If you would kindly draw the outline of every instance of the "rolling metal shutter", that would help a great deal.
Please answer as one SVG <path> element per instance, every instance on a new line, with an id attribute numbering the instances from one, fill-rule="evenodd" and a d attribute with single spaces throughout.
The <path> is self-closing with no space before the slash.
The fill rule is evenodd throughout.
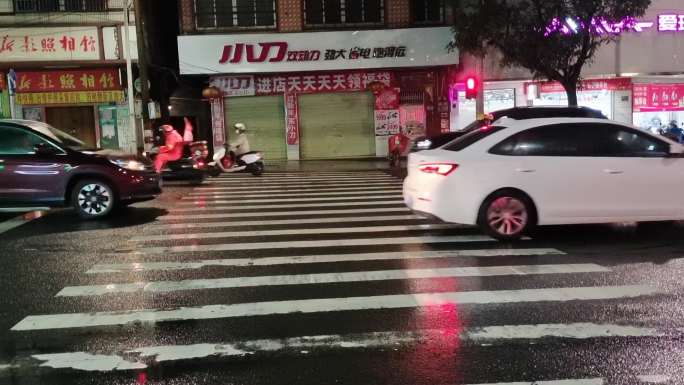
<path id="1" fill-rule="evenodd" d="M 251 150 L 263 152 L 266 160 L 285 160 L 287 156 L 285 121 L 284 99 L 282 95 L 277 96 L 239 97 L 225 98 L 226 125 L 230 141 L 235 135 L 233 125 L 239 122 L 246 124 L 248 137 Z"/>
<path id="2" fill-rule="evenodd" d="M 335 93 L 300 95 L 299 99 L 300 117 L 300 151 L 302 159 L 319 159 L 369 157 L 375 157 L 374 96 L 368 92 L 351 92 L 347 93 Z"/>

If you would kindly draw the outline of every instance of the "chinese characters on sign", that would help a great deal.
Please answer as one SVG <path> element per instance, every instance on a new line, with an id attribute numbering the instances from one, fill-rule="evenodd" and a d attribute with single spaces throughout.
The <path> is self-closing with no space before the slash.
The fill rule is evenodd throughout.
<path id="1" fill-rule="evenodd" d="M 389 86 L 392 81 L 392 75 L 390 72 L 382 71 L 380 72 L 354 72 L 323 74 L 299 75 L 289 75 L 259 76 L 255 78 L 256 95 L 267 95 L 287 93 L 314 93 L 348 91 L 361 91 L 366 90 L 369 84 L 375 82 L 379 82 Z"/>
<path id="2" fill-rule="evenodd" d="M 295 145 L 299 143 L 299 116 L 298 95 L 291 93 L 286 93 L 285 96 L 286 118 L 287 145 Z"/>
<path id="3" fill-rule="evenodd" d="M 684 14 L 661 14 L 658 18 L 658 31 L 663 32 L 684 32 Z"/>
<path id="4" fill-rule="evenodd" d="M 124 98 L 119 82 L 119 75 L 116 69 L 93 69 L 87 70 L 34 71 L 16 73 L 17 79 L 17 103 L 25 105 L 56 104 L 90 103 L 121 102 Z"/>
<path id="5" fill-rule="evenodd" d="M 243 76 L 228 76 L 212 78 L 209 85 L 216 87 L 221 90 L 223 97 L 248 96 L 255 96 L 255 80 L 253 75 L 245 75 Z"/>
<path id="6" fill-rule="evenodd" d="M 595 79 L 583 80 L 578 88 L 578 91 L 589 91 L 606 90 L 610 91 L 627 90 L 631 90 L 632 86 L 631 78 L 612 78 L 610 79 Z M 565 92 L 563 86 L 557 82 L 544 82 L 540 84 L 540 92 L 547 93 Z M 524 90 L 528 90 L 526 86 Z M 527 84 L 533 84 L 532 82 Z"/>
<path id="7" fill-rule="evenodd" d="M 223 100 L 219 98 L 210 100 L 212 122 L 213 142 L 214 149 L 217 149 L 224 145 L 226 141 L 225 129 L 224 106 Z"/>
<path id="8" fill-rule="evenodd" d="M 72 27 L 70 28 L 20 28 L 9 30 L 4 34 L 0 32 L 0 61 L 30 61 L 87 60 L 100 60 L 100 44 L 97 28 L 91 27 Z"/>
<path id="9" fill-rule="evenodd" d="M 124 91 L 77 91 L 75 92 L 60 92 L 38 93 L 20 93 L 16 95 L 16 100 L 18 104 L 25 105 L 64 104 L 95 103 L 123 102 L 124 98 Z"/>
<path id="10" fill-rule="evenodd" d="M 349 49 L 333 49 L 329 48 L 325 49 L 325 53 L 322 55 L 320 50 L 290 50 L 288 42 L 265 42 L 267 43 L 250 44 L 240 43 L 224 45 L 219 62 L 221 64 L 239 64 L 246 60 L 247 63 L 284 62 L 309 62 L 323 60 L 327 61 L 338 60 L 378 59 L 399 58 L 406 58 L 407 46 L 372 47 L 372 48 L 353 47 Z"/>
<path id="11" fill-rule="evenodd" d="M 635 84 L 633 94 L 634 112 L 656 111 L 684 111 L 684 84 Z"/>
<path id="12" fill-rule="evenodd" d="M 400 129 L 400 114 L 399 110 L 375 110 L 375 132 L 376 136 L 387 136 L 391 135 L 398 134 Z"/>
<path id="13" fill-rule="evenodd" d="M 38 92 L 91 91 L 114 90 L 120 89 L 119 75 L 117 70 L 113 69 L 95 69 L 91 70 L 76 70 L 21 72 L 17 72 L 17 93 Z"/>

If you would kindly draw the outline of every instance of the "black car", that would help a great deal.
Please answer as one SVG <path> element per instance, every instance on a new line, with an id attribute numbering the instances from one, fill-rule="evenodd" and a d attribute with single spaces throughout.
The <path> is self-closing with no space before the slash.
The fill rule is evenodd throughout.
<path id="1" fill-rule="evenodd" d="M 565 117 L 590 118 L 607 119 L 607 117 L 600 111 L 586 107 L 546 106 L 542 107 L 518 107 L 496 111 L 490 114 L 489 119 L 483 120 L 476 120 L 461 130 L 442 134 L 434 136 L 424 136 L 416 138 L 413 142 L 411 150 L 412 152 L 432 149 L 440 147 L 472 131 L 497 120 L 505 117 L 517 120 L 544 118 Z"/>

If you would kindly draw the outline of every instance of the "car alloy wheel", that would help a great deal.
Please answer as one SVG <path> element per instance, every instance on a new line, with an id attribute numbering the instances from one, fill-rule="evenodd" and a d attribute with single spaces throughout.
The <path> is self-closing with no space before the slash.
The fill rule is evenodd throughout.
<path id="1" fill-rule="evenodd" d="M 505 237 L 514 237 L 522 233 L 525 229 L 529 221 L 529 215 L 525 204 L 521 201 L 513 197 L 503 196 L 494 200 L 489 206 L 487 210 L 487 222 L 490 228 L 498 234 Z"/>
<path id="2" fill-rule="evenodd" d="M 103 217 L 110 213 L 114 207 L 115 203 L 113 191 L 106 183 L 93 180 L 79 182 L 75 187 L 73 198 L 73 205 L 79 215 L 86 219 Z"/>

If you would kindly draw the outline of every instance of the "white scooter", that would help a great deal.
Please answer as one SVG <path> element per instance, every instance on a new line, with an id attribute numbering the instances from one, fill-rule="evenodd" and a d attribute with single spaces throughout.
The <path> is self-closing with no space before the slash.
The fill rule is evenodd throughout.
<path id="1" fill-rule="evenodd" d="M 208 172 L 210 176 L 215 177 L 219 176 L 223 172 L 227 173 L 242 172 L 250 172 L 255 176 L 259 176 L 264 172 L 263 154 L 260 152 L 250 152 L 237 156 L 230 152 L 227 147 L 229 145 L 225 145 L 216 151 L 213 156 L 213 161 L 208 164 Z"/>

